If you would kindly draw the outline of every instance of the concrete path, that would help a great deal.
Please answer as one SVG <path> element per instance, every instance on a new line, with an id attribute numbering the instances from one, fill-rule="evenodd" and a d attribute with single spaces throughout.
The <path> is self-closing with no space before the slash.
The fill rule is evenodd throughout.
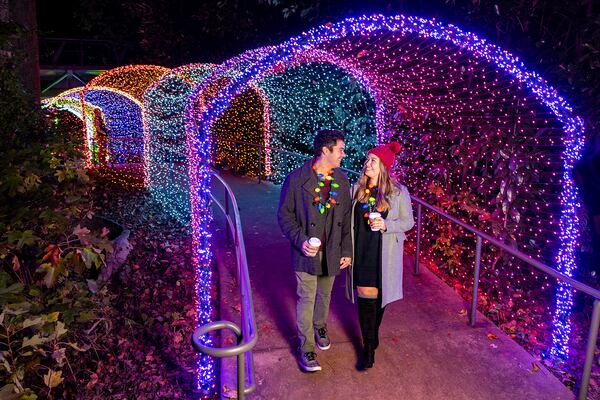
<path id="1" fill-rule="evenodd" d="M 387 307 L 381 330 L 382 339 L 374 368 L 365 372 L 356 369 L 360 345 L 360 336 L 356 307 L 345 299 L 342 277 L 336 280 L 328 326 L 332 342 L 331 350 L 317 352 L 323 371 L 315 373 L 303 373 L 295 362 L 295 285 L 290 262 L 289 243 L 281 234 L 276 221 L 276 212 L 280 187 L 269 183 L 257 184 L 255 179 L 225 175 L 224 176 L 234 191 L 240 206 L 259 334 L 259 339 L 254 352 L 255 371 L 258 388 L 248 399 L 428 399 L 472 400 L 477 399 L 573 399 L 574 395 L 540 364 L 534 369 L 535 359 L 479 313 L 476 328 L 468 326 L 466 313 L 467 305 L 453 290 L 426 269 L 418 276 L 412 276 L 413 258 L 405 257 L 404 289 L 406 298 Z M 221 317 L 239 323 L 238 290 L 235 280 L 235 267 L 231 248 L 225 246 L 222 220 L 218 215 L 215 220 L 215 253 L 219 264 L 221 307 Z M 222 382 L 235 398 L 235 361 L 229 359 L 224 366 L 228 372 Z M 499 339 L 488 340 L 487 333 L 495 334 Z"/>

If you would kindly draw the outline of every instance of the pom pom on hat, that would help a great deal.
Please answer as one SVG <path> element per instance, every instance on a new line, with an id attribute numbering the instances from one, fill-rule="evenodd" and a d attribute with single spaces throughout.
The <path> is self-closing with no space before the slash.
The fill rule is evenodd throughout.
<path id="1" fill-rule="evenodd" d="M 395 155 L 402 149 L 401 145 L 397 142 L 391 142 L 391 143 L 373 148 L 373 149 L 369 150 L 367 154 L 373 154 L 377 156 L 388 170 L 392 167 L 395 159 Z"/>
<path id="2" fill-rule="evenodd" d="M 395 154 L 397 154 L 401 149 L 401 145 L 397 142 L 392 142 L 388 144 L 389 149 Z"/>

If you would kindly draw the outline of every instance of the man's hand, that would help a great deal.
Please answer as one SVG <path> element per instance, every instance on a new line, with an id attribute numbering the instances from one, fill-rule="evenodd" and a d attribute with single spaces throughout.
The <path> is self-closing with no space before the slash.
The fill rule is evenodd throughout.
<path id="1" fill-rule="evenodd" d="M 309 244 L 308 240 L 307 240 L 302 243 L 302 251 L 305 256 L 310 257 L 315 257 L 319 250 L 319 247 L 314 247 Z"/>
<path id="2" fill-rule="evenodd" d="M 340 269 L 342 269 L 346 268 L 351 265 L 351 258 L 349 257 L 342 257 L 340 260 Z"/>

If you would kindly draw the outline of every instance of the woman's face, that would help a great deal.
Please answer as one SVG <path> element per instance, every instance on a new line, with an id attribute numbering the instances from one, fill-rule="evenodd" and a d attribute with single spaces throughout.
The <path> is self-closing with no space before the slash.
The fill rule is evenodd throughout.
<path id="1" fill-rule="evenodd" d="M 380 158 L 373 154 L 368 154 L 367 158 L 365 162 L 365 175 L 367 176 L 377 183 L 378 183 L 378 180 L 380 172 Z"/>

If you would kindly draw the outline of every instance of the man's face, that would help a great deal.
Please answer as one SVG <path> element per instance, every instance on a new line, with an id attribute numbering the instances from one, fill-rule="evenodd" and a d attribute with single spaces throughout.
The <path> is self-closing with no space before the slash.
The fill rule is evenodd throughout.
<path id="1" fill-rule="evenodd" d="M 331 151 L 327 147 L 323 147 L 323 158 L 329 165 L 331 169 L 340 167 L 342 159 L 346 156 L 345 151 L 345 144 L 343 140 L 337 140 Z"/>

